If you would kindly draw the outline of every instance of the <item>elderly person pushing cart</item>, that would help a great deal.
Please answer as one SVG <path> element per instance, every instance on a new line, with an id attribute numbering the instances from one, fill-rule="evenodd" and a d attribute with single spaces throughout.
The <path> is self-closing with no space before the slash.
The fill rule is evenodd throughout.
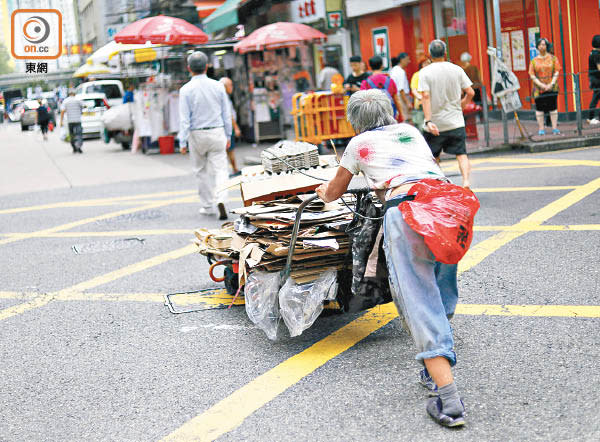
<path id="1" fill-rule="evenodd" d="M 438 202 L 443 200 L 453 204 L 453 199 L 465 198 L 472 203 L 469 220 L 460 226 L 458 238 L 465 253 L 472 236 L 472 221 L 479 204 L 470 190 L 450 184 L 437 164 L 426 141 L 418 130 L 409 124 L 396 124 L 389 98 L 378 89 L 357 92 L 350 97 L 347 110 L 348 119 L 357 133 L 346 148 L 336 175 L 332 180 L 316 189 L 317 194 L 325 202 L 336 200 L 345 192 L 353 176 L 363 172 L 370 186 L 385 205 L 385 214 L 383 220 L 384 246 L 392 295 L 399 314 L 403 316 L 418 350 L 416 357 L 424 366 L 420 373 L 420 381 L 429 391 L 430 398 L 426 406 L 427 412 L 440 425 L 454 427 L 464 425 L 464 407 L 453 379 L 451 368 L 456 362 L 452 329 L 448 320 L 453 316 L 458 298 L 456 262 L 451 264 L 441 262 L 431 250 L 438 250 L 436 240 L 417 232 L 406 208 L 428 207 L 420 199 L 425 198 L 431 189 L 437 192 Z M 433 218 L 440 217 L 440 213 L 432 213 Z"/>

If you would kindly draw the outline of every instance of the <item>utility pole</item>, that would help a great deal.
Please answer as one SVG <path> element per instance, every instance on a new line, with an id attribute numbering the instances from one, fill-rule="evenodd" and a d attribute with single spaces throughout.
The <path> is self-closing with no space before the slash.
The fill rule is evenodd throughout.
<path id="1" fill-rule="evenodd" d="M 80 64 L 84 64 L 83 49 L 83 42 L 81 28 L 79 8 L 79 0 L 73 0 L 74 14 L 75 19 L 77 36 L 79 48 L 79 54 Z"/>

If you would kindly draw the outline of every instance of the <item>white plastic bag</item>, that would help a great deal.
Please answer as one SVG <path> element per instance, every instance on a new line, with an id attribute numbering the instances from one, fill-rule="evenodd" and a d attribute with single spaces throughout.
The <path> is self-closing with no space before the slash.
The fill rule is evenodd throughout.
<path id="1" fill-rule="evenodd" d="M 278 272 L 270 273 L 257 271 L 253 271 L 248 276 L 245 285 L 244 291 L 246 312 L 250 320 L 266 333 L 268 338 L 272 340 L 277 340 L 277 331 L 280 318 L 278 302 L 278 296 L 280 281 L 280 276 Z"/>
<path id="2" fill-rule="evenodd" d="M 119 130 L 129 130 L 133 127 L 130 108 L 130 104 L 128 103 L 114 106 L 105 111 L 102 116 L 102 121 L 106 129 L 110 131 Z"/>
<path id="3" fill-rule="evenodd" d="M 66 126 L 62 125 L 64 126 L 60 126 L 59 137 L 61 141 L 67 141 L 68 134 L 68 130 Z"/>
<path id="4" fill-rule="evenodd" d="M 326 300 L 331 300 L 335 299 L 337 292 L 337 271 L 330 270 L 323 273 L 316 281 L 305 284 L 296 284 L 291 277 L 286 282 L 279 292 L 279 302 L 281 315 L 292 337 L 297 336 L 312 325 L 323 310 L 323 302 Z"/>

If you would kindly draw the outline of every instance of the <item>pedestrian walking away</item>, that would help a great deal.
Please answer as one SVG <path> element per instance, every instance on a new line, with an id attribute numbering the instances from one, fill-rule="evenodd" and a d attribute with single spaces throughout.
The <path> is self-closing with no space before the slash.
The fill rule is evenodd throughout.
<path id="1" fill-rule="evenodd" d="M 329 91 L 331 90 L 332 79 L 335 74 L 340 75 L 338 70 L 332 62 L 328 62 L 325 66 L 321 71 L 318 78 L 318 85 L 320 90 Z"/>
<path id="2" fill-rule="evenodd" d="M 596 125 L 600 124 L 600 121 L 597 117 L 597 113 L 596 108 L 600 99 L 600 35 L 595 35 L 592 40 L 592 49 L 590 53 L 588 61 L 589 69 L 589 83 L 590 89 L 594 92 L 589 107 L 589 114 L 587 122 L 591 125 Z"/>
<path id="3" fill-rule="evenodd" d="M 412 77 L 411 76 L 410 86 L 414 99 L 414 105 L 412 113 L 412 123 L 423 133 L 424 116 L 422 108 L 422 94 L 418 91 L 419 79 L 419 71 L 426 66 L 430 65 L 432 61 L 428 58 L 424 58 L 419 62 L 418 67 L 418 71 L 414 73 Z"/>
<path id="4" fill-rule="evenodd" d="M 382 90 L 388 97 L 391 103 L 394 113 L 395 118 L 397 114 L 402 112 L 402 107 L 398 95 L 397 87 L 395 83 L 387 74 L 383 73 L 383 58 L 377 55 L 369 58 L 369 63 L 372 73 L 367 79 L 362 82 L 361 86 L 361 90 L 376 89 Z"/>
<path id="5" fill-rule="evenodd" d="M 233 105 L 231 98 L 234 89 L 233 82 L 230 78 L 226 77 L 222 77 L 219 81 L 224 85 L 226 93 L 227 93 L 229 106 L 232 119 L 232 125 L 233 129 L 232 133 L 230 137 L 230 145 L 227 150 L 227 155 L 234 175 L 238 175 L 240 172 L 236 164 L 235 156 L 234 151 L 236 138 L 241 138 L 241 130 L 237 122 L 237 114 Z"/>
<path id="6" fill-rule="evenodd" d="M 442 151 L 456 156 L 463 181 L 463 187 L 471 187 L 471 168 L 466 149 L 466 136 L 464 116 L 462 111 L 471 101 L 474 95 L 474 91 L 471 87 L 472 83 L 461 67 L 446 61 L 446 44 L 440 40 L 433 40 L 429 46 L 429 52 L 433 62 L 421 70 L 419 74 L 419 91 L 422 96 L 422 102 L 425 121 L 424 126 L 424 135 L 434 156 L 438 162 Z"/>
<path id="7" fill-rule="evenodd" d="M 402 107 L 402 114 L 404 119 L 408 121 L 412 107 L 410 100 L 410 88 L 406 71 L 406 69 L 410 63 L 410 58 L 408 54 L 402 51 L 397 57 L 392 59 L 392 68 L 390 72 L 390 77 L 395 83 L 397 87 L 400 100 Z"/>
<path id="8" fill-rule="evenodd" d="M 552 128 L 552 134 L 561 134 L 557 127 L 558 117 L 557 105 L 558 89 L 558 85 L 557 81 L 561 68 L 557 57 L 549 52 L 550 43 L 546 38 L 541 38 L 537 43 L 537 48 L 539 53 L 530 63 L 529 70 L 529 74 L 534 86 L 533 92 L 536 110 L 536 119 L 538 123 L 538 135 L 545 135 L 544 122 L 544 114 L 549 112 Z"/>
<path id="9" fill-rule="evenodd" d="M 346 79 L 344 83 L 344 89 L 349 95 L 360 90 L 363 81 L 367 79 L 370 74 L 364 71 L 361 56 L 353 56 L 348 60 L 350 61 L 351 73 Z"/>
<path id="10" fill-rule="evenodd" d="M 73 149 L 73 153 L 82 153 L 83 135 L 81 123 L 81 119 L 83 107 L 83 103 L 78 99 L 76 98 L 74 89 L 69 91 L 69 96 L 63 101 L 62 106 L 60 124 L 62 128 L 63 124 L 65 112 L 67 117 L 68 129 L 70 137 L 70 142 Z"/>
<path id="11" fill-rule="evenodd" d="M 204 215 L 215 215 L 215 205 L 218 210 L 220 220 L 228 219 L 225 204 L 227 196 L 227 190 L 222 188 L 228 178 L 227 155 L 226 151 L 231 145 L 232 120 L 228 96 L 222 83 L 206 77 L 208 58 L 203 52 L 197 51 L 189 55 L 187 59 L 187 68 L 192 76 L 191 80 L 180 89 L 180 128 L 179 135 L 180 153 L 185 154 L 189 150 L 195 174 L 198 179 L 198 191 L 200 202 L 199 214 Z"/>
<path id="12" fill-rule="evenodd" d="M 348 119 L 357 134 L 349 143 L 342 157 L 336 176 L 315 190 L 324 202 L 336 201 L 345 192 L 353 176 L 362 172 L 386 208 L 383 223 L 383 239 L 391 292 L 397 309 L 407 325 L 418 350 L 416 358 L 424 366 L 419 373 L 419 381 L 426 387 L 431 398 L 427 400 L 426 410 L 435 421 L 444 426 L 454 427 L 464 425 L 464 407 L 455 384 L 451 368 L 456 362 L 452 329 L 448 320 L 453 316 L 458 299 L 457 278 L 457 265 L 438 262 L 421 235 L 417 233 L 407 224 L 399 207 L 412 187 L 424 181 L 445 184 L 447 180 L 433 156 L 422 134 L 410 124 L 395 122 L 391 105 L 386 95 L 377 89 L 356 92 L 350 97 L 347 109 Z"/>
<path id="13" fill-rule="evenodd" d="M 40 128 L 44 141 L 47 141 L 48 137 L 47 136 L 49 123 L 51 119 L 50 110 L 48 106 L 47 100 L 40 100 L 40 105 L 36 111 L 36 122 L 40 127 Z"/>

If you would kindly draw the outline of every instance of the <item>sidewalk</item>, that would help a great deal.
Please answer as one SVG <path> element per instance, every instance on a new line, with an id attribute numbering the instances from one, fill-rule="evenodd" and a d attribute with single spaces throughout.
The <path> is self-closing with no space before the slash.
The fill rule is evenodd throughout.
<path id="1" fill-rule="evenodd" d="M 84 154 L 73 154 L 70 144 L 60 140 L 58 130 L 49 134 L 49 141 L 43 142 L 41 133 L 32 131 L 22 132 L 19 124 L 5 122 L 0 125 L 0 195 L 41 191 L 74 187 L 189 175 L 192 171 L 188 156 L 176 155 L 153 155 L 133 154 L 129 151 L 123 151 L 120 145 L 114 143 L 106 144 L 100 139 L 85 140 L 82 149 Z"/>

